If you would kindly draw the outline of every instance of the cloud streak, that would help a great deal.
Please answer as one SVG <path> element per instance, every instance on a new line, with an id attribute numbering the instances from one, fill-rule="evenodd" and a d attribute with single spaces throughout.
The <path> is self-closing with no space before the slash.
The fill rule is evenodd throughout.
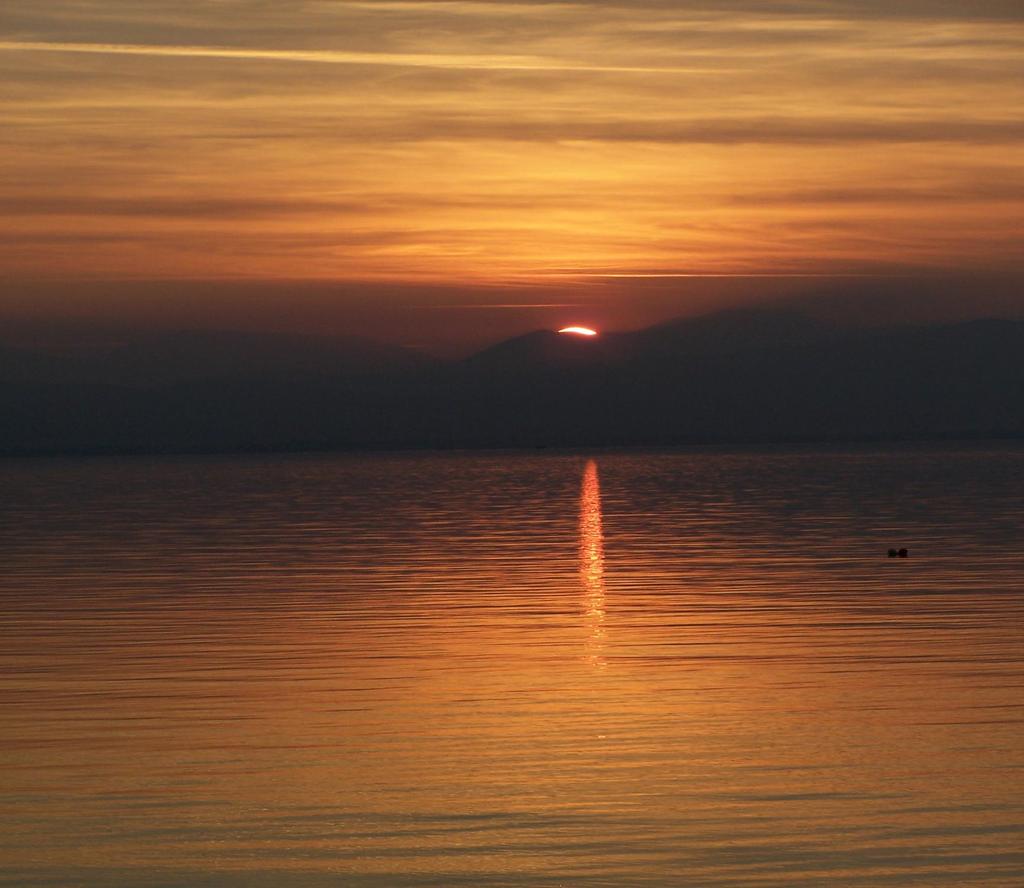
<path id="1" fill-rule="evenodd" d="M 513 0 L 384 0 L 208 3 L 203 0 L 52 0 L 9 4 L 0 10 L 3 132 L 0 159 L 0 275 L 104 279 L 336 279 L 492 286 L 514 282 L 537 313 L 562 303 L 544 287 L 645 292 L 643 282 L 736 281 L 885 271 L 1018 268 L 1023 252 L 1024 124 L 1015 110 L 1024 102 L 1024 31 L 1018 0 L 906 0 Z"/>
<path id="2" fill-rule="evenodd" d="M 158 58 L 199 58 L 233 60 L 251 60 L 329 65 L 372 66 L 466 70 L 519 71 L 549 71 L 647 74 L 704 73 L 699 67 L 660 66 L 599 65 L 567 62 L 543 57 L 430 53 L 382 53 L 334 50 L 271 49 L 218 46 L 187 46 L 53 42 L 0 41 L 0 51 L 23 52 L 39 52 L 142 56 Z"/>

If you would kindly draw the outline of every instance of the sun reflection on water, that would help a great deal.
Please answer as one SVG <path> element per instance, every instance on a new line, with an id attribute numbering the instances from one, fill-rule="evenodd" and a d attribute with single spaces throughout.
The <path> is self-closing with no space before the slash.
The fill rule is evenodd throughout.
<path id="1" fill-rule="evenodd" d="M 603 655 L 605 636 L 605 605 L 604 556 L 600 484 L 597 465 L 594 460 L 588 460 L 584 469 L 581 485 L 579 531 L 579 566 L 583 595 L 584 624 L 586 629 L 586 659 L 594 665 L 602 668 L 606 665 Z"/>

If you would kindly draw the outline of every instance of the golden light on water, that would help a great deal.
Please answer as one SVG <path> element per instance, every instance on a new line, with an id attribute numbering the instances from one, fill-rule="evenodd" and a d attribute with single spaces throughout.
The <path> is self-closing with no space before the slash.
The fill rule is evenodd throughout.
<path id="1" fill-rule="evenodd" d="M 1024 556 L 1016 530 L 1024 521 L 1018 452 L 1000 449 L 928 451 L 944 471 L 918 471 L 913 489 L 890 490 L 889 478 L 908 469 L 910 452 L 633 453 L 587 457 L 424 454 L 205 461 L 199 481 L 192 460 L 5 464 L 3 514 L 19 525 L 0 571 L 0 732 L 0 807 L 9 885 L 217 885 L 221 888 L 279 885 L 551 884 L 544 874 L 566 872 L 565 884 L 652 885 L 725 886 L 1018 885 L 1023 747 L 1020 741 Z M 896 518 L 919 554 L 896 566 L 878 549 Z M 850 511 L 850 497 L 883 504 L 873 515 Z M 603 492 L 611 505 L 608 549 L 603 540 Z M 827 538 L 833 545 L 808 555 L 807 540 Z M 756 496 L 728 496 L 757 477 Z"/>
<path id="2" fill-rule="evenodd" d="M 586 657 L 592 664 L 602 667 L 606 664 L 603 658 L 605 609 L 604 554 L 600 484 L 597 465 L 594 460 L 588 460 L 584 469 L 581 485 L 579 531 L 579 566 L 583 597 L 583 607 L 586 631 Z"/>
<path id="3" fill-rule="evenodd" d="M 588 337 L 597 336 L 597 331 L 590 328 L 579 326 L 569 326 L 556 331 L 561 334 L 570 334 Z"/>

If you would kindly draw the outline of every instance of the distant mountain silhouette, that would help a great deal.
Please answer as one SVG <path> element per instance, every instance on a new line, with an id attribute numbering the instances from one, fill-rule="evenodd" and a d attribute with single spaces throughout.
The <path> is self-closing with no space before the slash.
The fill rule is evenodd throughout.
<path id="1" fill-rule="evenodd" d="M 359 341 L 228 333 L 183 333 L 149 337 L 86 353 L 53 355 L 0 347 L 0 453 L 410 447 L 559 446 L 1003 436 L 1024 437 L 1024 322 L 1001 320 L 850 330 L 818 322 L 796 313 L 754 310 L 728 312 L 588 339 L 539 331 L 505 341 L 461 361 L 439 362 L 406 350 Z"/>
<path id="2" fill-rule="evenodd" d="M 535 331 L 494 345 L 458 363 L 457 369 L 466 372 L 496 375 L 515 373 L 537 374 L 619 364 L 627 357 L 633 338 L 631 334 L 605 334 L 594 338 L 548 331 Z"/>
<path id="3" fill-rule="evenodd" d="M 323 338 L 285 334 L 220 331 L 181 331 L 140 335 L 120 343 L 61 353 L 44 353 L 0 347 L 0 382 L 15 380 L 30 382 L 85 382 L 114 385 L 149 386 L 192 380 L 218 379 L 253 380 L 391 374 L 423 369 L 437 363 L 426 356 L 407 349 L 355 338 Z"/>
<path id="4" fill-rule="evenodd" d="M 798 345 L 820 340 L 836 333 L 835 328 L 828 324 L 794 311 L 747 308 L 729 310 L 690 319 L 678 319 L 659 324 L 638 333 L 639 351 L 646 353 L 657 351 L 672 354 L 728 354 L 749 350 Z"/>

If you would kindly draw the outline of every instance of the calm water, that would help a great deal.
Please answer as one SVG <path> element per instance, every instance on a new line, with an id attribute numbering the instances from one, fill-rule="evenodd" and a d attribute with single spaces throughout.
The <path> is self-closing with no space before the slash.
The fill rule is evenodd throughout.
<path id="1" fill-rule="evenodd" d="M 0 668 L 0 884 L 16 886 L 695 886 L 1017 886 L 1024 881 L 1024 453 L 1008 449 L 880 452 L 416 455 L 0 462 Z M 886 548 L 906 545 L 910 559 L 886 559 Z"/>

